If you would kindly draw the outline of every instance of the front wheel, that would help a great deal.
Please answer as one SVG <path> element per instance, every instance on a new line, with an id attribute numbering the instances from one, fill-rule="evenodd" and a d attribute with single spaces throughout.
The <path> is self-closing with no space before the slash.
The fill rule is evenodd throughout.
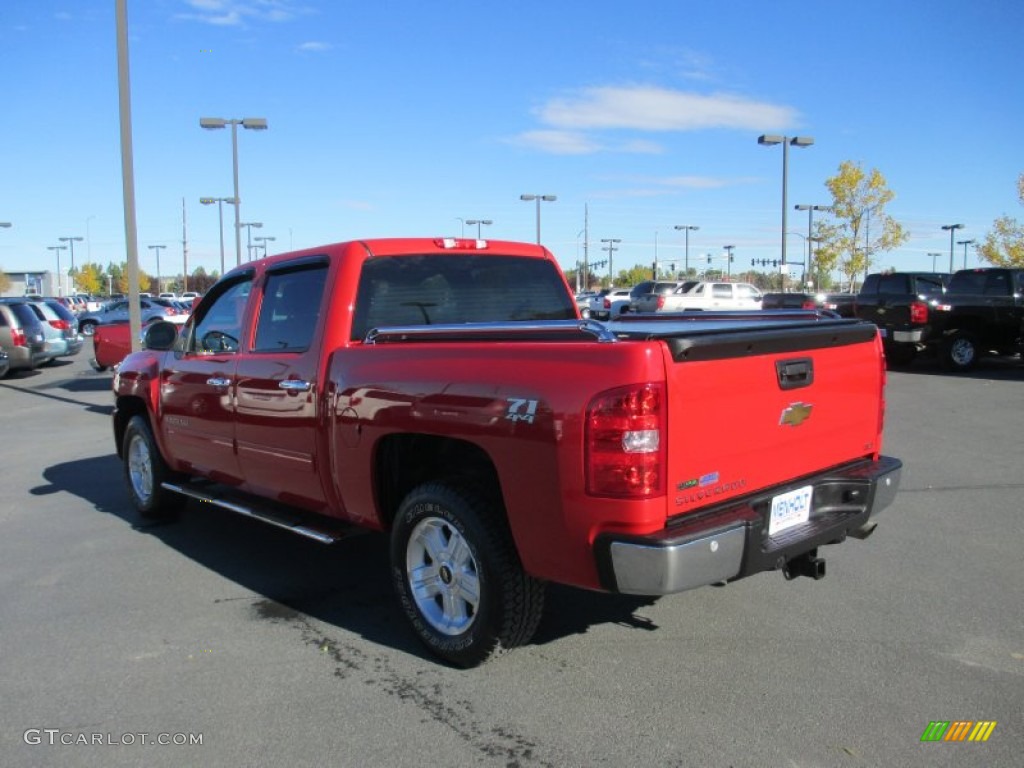
<path id="1" fill-rule="evenodd" d="M 147 419 L 140 414 L 131 418 L 125 431 L 122 446 L 123 470 L 129 495 L 140 516 L 149 520 L 171 520 L 184 504 L 187 498 L 161 487 L 163 482 L 171 478 L 172 474 L 159 451 Z"/>
<path id="2" fill-rule="evenodd" d="M 465 489 L 430 482 L 413 490 L 402 502 L 392 530 L 391 543 L 392 578 L 402 606 L 418 637 L 434 654 L 460 667 L 473 667 L 510 648 L 527 643 L 534 634 L 543 612 L 545 584 L 524 573 L 501 510 Z"/>
<path id="3" fill-rule="evenodd" d="M 953 334 L 946 342 L 942 350 L 941 363 L 945 369 L 956 372 L 964 372 L 970 370 L 977 361 L 978 353 L 977 341 L 974 335 L 967 331 L 960 330 Z"/>
<path id="4" fill-rule="evenodd" d="M 93 336 L 95 332 L 95 328 L 96 324 L 94 321 L 83 321 L 80 325 L 79 329 L 81 333 L 85 336 Z"/>

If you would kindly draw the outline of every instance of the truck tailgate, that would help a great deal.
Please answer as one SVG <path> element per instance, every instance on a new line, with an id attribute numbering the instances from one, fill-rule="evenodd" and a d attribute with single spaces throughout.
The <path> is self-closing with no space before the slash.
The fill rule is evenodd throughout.
<path id="1" fill-rule="evenodd" d="M 667 374 L 669 391 L 668 464 L 669 517 L 795 480 L 879 452 L 884 369 L 874 325 L 839 320 L 837 325 L 799 323 L 759 329 L 682 336 L 666 339 L 672 361 Z"/>

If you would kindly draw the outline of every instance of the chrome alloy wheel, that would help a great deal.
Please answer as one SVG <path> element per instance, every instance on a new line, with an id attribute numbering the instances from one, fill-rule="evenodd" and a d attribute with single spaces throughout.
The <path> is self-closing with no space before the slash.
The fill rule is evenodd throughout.
<path id="1" fill-rule="evenodd" d="M 134 492 L 143 503 L 148 503 L 152 496 L 153 490 L 153 466 L 149 447 L 144 439 L 136 433 L 132 438 L 129 444 L 127 454 L 128 476 Z"/>
<path id="2" fill-rule="evenodd" d="M 953 363 L 960 367 L 970 366 L 974 359 L 976 354 L 975 345 L 970 339 L 961 337 L 956 339 L 950 344 L 949 355 Z"/>
<path id="3" fill-rule="evenodd" d="M 449 523 L 437 517 L 427 517 L 417 524 L 409 537 L 406 549 L 406 570 L 409 586 L 417 607 L 424 618 L 436 631 L 449 636 L 461 635 L 472 626 L 477 616 L 480 600 L 481 585 L 477 563 L 465 538 Z"/>

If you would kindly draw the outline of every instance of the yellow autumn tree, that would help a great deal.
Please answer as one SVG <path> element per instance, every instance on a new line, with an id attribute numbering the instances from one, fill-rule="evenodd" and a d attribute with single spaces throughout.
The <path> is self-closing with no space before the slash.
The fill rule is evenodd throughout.
<path id="1" fill-rule="evenodd" d="M 993 222 L 993 228 L 986 236 L 984 242 L 977 246 L 977 251 L 980 258 L 995 266 L 1006 267 L 1024 267 L 1024 225 L 1013 218 L 1004 215 Z M 1018 177 L 1018 201 L 1024 206 L 1024 173 Z"/>
<path id="2" fill-rule="evenodd" d="M 845 161 L 840 164 L 837 174 L 827 179 L 825 185 L 832 195 L 831 218 L 815 223 L 816 251 L 815 273 L 821 275 L 838 268 L 845 277 L 851 291 L 855 290 L 857 277 L 870 271 L 875 253 L 890 251 L 898 247 L 909 238 L 909 233 L 894 219 L 885 212 L 886 207 L 895 197 L 883 174 L 875 168 L 867 172 L 858 164 L 851 161 Z"/>

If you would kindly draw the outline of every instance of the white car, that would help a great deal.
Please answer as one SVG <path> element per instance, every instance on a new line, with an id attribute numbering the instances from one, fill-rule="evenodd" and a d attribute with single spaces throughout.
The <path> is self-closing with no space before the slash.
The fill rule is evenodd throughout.
<path id="1" fill-rule="evenodd" d="M 762 295 L 759 289 L 748 283 L 718 282 L 700 282 L 684 293 L 667 295 L 662 311 L 711 310 L 752 310 L 761 308 Z"/>
<path id="2" fill-rule="evenodd" d="M 612 289 L 604 295 L 591 300 L 591 317 L 600 320 L 607 320 L 628 312 L 630 305 L 630 289 Z"/>

